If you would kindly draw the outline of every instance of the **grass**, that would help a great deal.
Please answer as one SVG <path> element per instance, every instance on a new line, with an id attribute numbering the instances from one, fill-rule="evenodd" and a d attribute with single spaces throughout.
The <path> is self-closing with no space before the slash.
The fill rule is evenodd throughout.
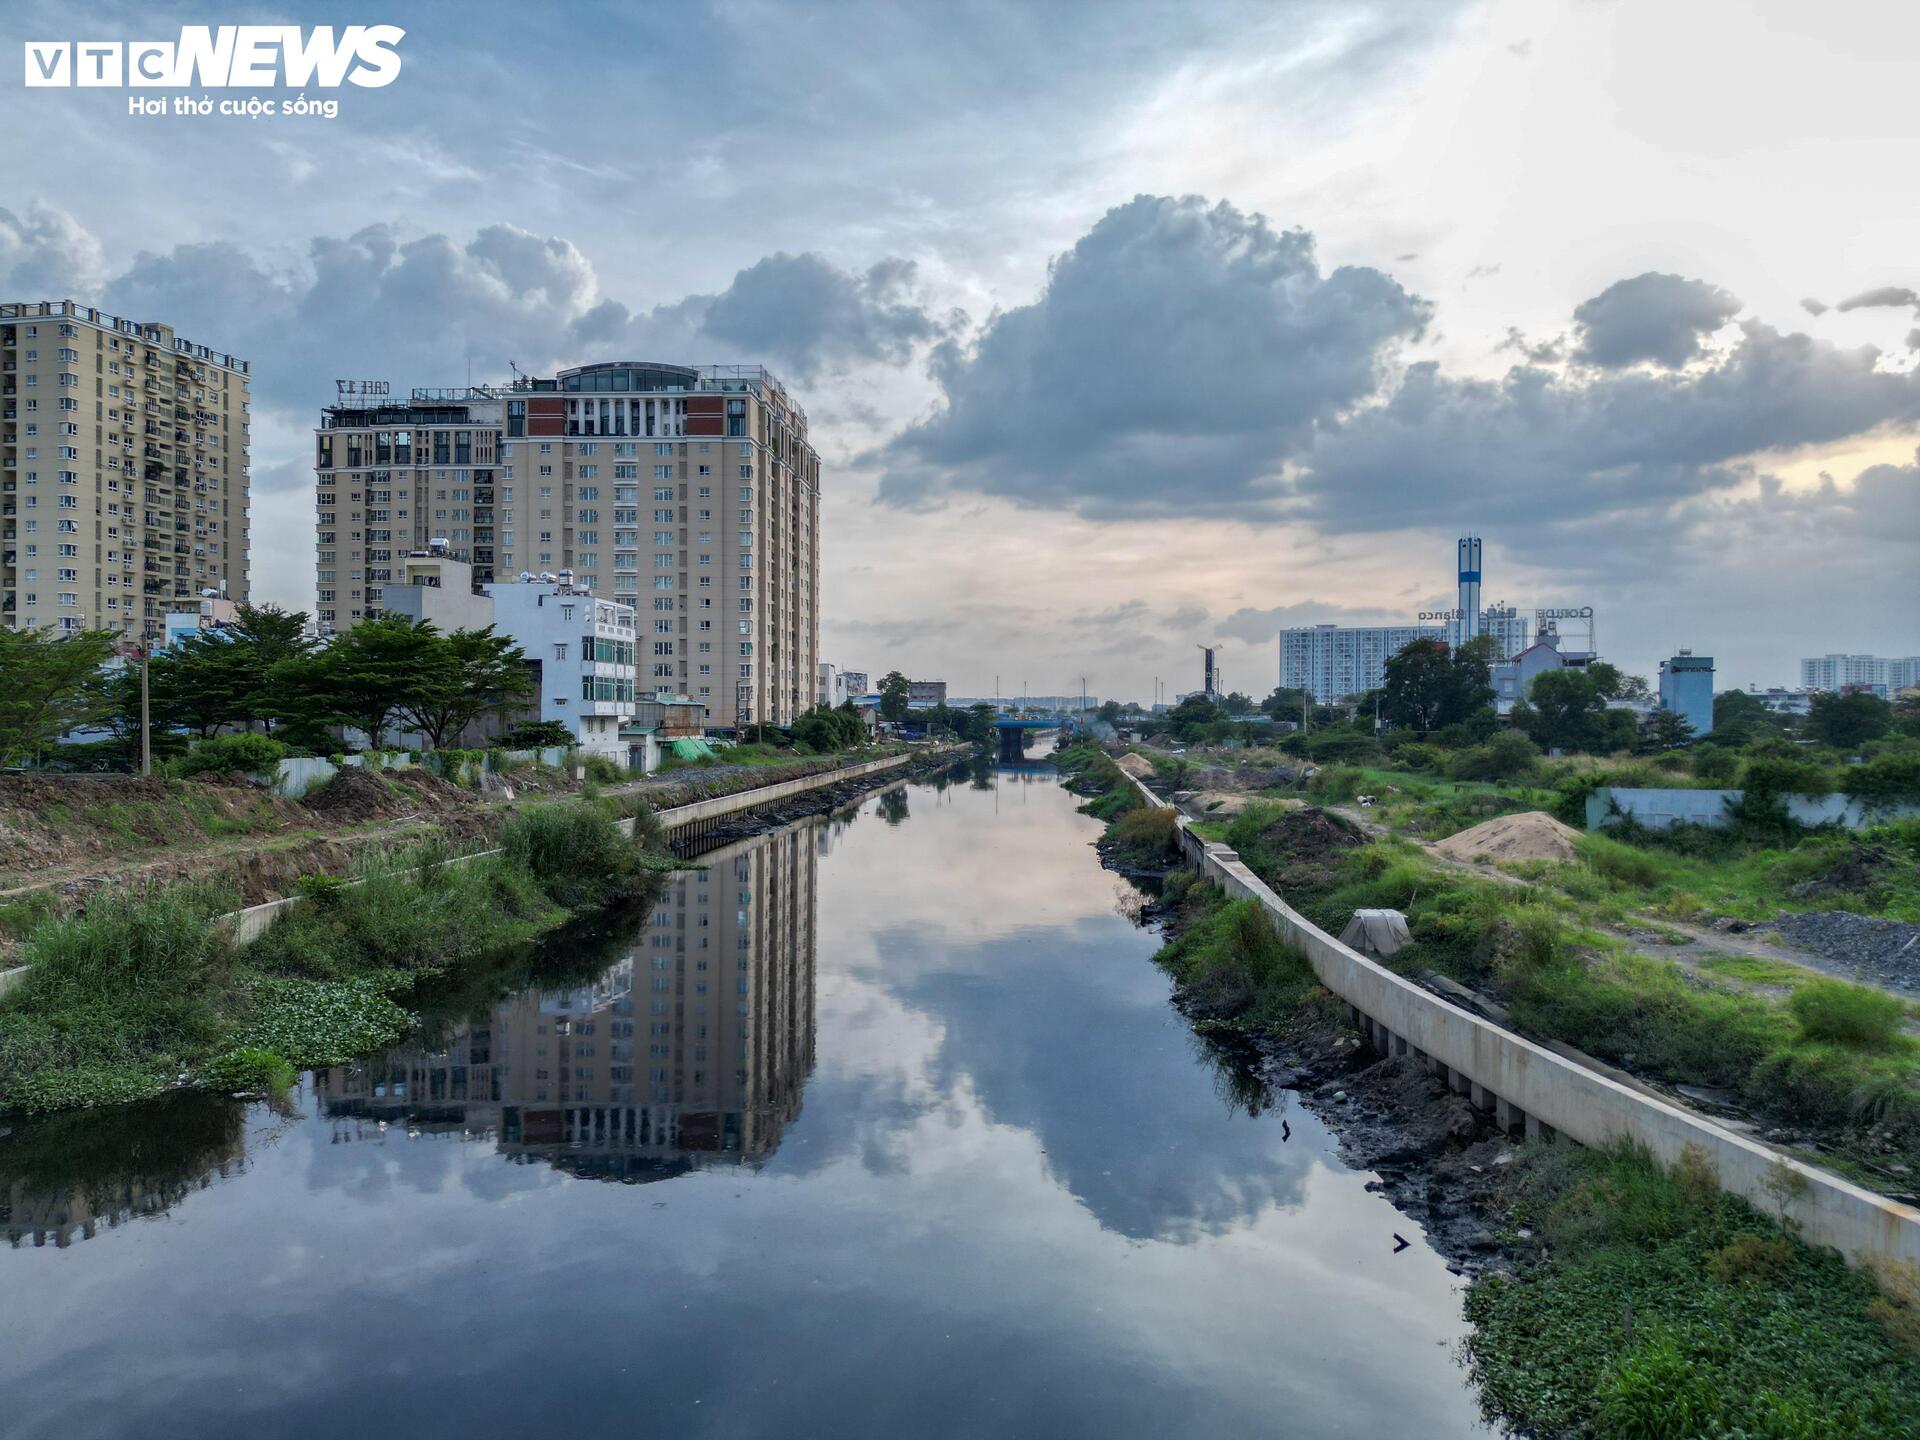
<path id="1" fill-rule="evenodd" d="M 21 958 L 33 966 L 25 983 L 0 1001 L 0 1108 L 38 1112 L 148 1098 L 182 1081 L 217 1089 L 272 1089 L 299 1069 L 342 1062 L 401 1038 L 414 1022 L 403 1004 L 421 980 L 523 947 L 576 913 L 604 907 L 641 888 L 652 865 L 598 807 L 557 805 L 518 809 L 502 827 L 504 853 L 455 864 L 441 846 L 369 858 L 351 885 L 320 876 L 303 886 L 306 900 L 243 948 L 212 920 L 234 902 L 217 892 L 180 888 L 104 893 L 80 917 L 46 919 L 27 937 Z M 658 827 L 636 825 L 643 839 Z"/>
<path id="2" fill-rule="evenodd" d="M 1176 813 L 1171 809 L 1139 804 L 1119 814 L 1107 833 L 1111 854 L 1117 859 L 1136 865 L 1166 864 L 1178 859 L 1180 854 Z"/>
<path id="3" fill-rule="evenodd" d="M 1632 871 L 1640 856 L 1613 841 L 1587 848 L 1579 865 L 1556 867 L 1592 877 L 1591 897 L 1577 900 L 1565 887 L 1523 887 L 1439 866 L 1403 839 L 1359 844 L 1309 860 L 1284 852 L 1279 809 L 1253 805 L 1229 826 L 1225 838 L 1248 864 L 1321 929 L 1337 934 L 1358 908 L 1392 908 L 1406 913 L 1413 942 L 1388 963 L 1405 974 L 1433 969 L 1500 999 L 1523 1031 L 1568 1044 L 1654 1080 L 1729 1091 L 1763 1118 L 1812 1131 L 1835 1165 L 1869 1184 L 1886 1182 L 1889 1162 L 1920 1169 L 1920 1044 L 1900 1031 L 1906 1008 L 1896 998 L 1791 967 L 1786 1002 L 1737 987 L 1718 987 L 1665 959 L 1645 956 L 1600 927 L 1622 917 L 1609 872 Z M 1723 960 L 1723 972 L 1736 981 L 1781 983 L 1775 969 L 1750 971 Z"/>
<path id="4" fill-rule="evenodd" d="M 1242 1030 L 1282 1025 L 1320 987 L 1305 959 L 1280 941 L 1268 922 L 1264 908 L 1256 900 L 1226 901 L 1208 886 L 1200 885 L 1185 894 L 1185 922 L 1179 934 L 1154 957 L 1191 996 L 1197 1011 Z"/>
<path id="5" fill-rule="evenodd" d="M 1708 1167 L 1689 1156 L 1667 1174 L 1638 1152 L 1530 1145 L 1517 1151 L 1509 1224 L 1532 1228 L 1546 1257 L 1515 1276 L 1483 1277 L 1469 1293 L 1469 1361 L 1489 1411 L 1515 1427 L 1545 1436 L 1603 1435 L 1631 1440 L 1688 1440 L 1699 1436 L 1898 1440 L 1920 1435 L 1920 1355 L 1906 1341 L 1919 1317 L 1903 1298 L 1880 1293 L 1867 1273 L 1848 1267 L 1834 1251 L 1813 1249 L 1745 1202 L 1720 1192 Z"/>

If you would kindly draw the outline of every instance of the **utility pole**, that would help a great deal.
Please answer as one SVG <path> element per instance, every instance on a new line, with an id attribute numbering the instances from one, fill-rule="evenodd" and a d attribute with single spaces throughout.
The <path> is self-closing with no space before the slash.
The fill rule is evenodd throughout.
<path id="1" fill-rule="evenodd" d="M 151 649 L 150 638 L 144 636 L 140 647 L 141 717 L 141 773 L 144 779 L 151 776 L 151 743 L 149 665 Z"/>

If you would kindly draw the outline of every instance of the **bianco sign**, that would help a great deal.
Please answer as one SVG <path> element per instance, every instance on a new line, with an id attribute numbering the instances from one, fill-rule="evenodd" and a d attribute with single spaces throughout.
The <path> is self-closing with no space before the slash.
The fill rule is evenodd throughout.
<path id="1" fill-rule="evenodd" d="M 396 48 L 406 32 L 393 24 L 307 27 L 287 25 L 181 26 L 176 39 L 137 41 L 58 40 L 24 42 L 24 79 L 26 87 L 173 88 L 337 88 L 345 84 L 376 89 L 397 79 L 403 62 Z"/>

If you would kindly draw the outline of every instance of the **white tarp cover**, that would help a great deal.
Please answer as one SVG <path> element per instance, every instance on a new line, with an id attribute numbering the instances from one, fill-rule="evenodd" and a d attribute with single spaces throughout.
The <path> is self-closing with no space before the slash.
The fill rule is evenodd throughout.
<path id="1" fill-rule="evenodd" d="M 1411 942 L 1406 918 L 1403 913 L 1392 909 L 1362 909 L 1355 912 L 1339 938 L 1342 943 L 1364 954 L 1377 958 L 1388 958 Z"/>

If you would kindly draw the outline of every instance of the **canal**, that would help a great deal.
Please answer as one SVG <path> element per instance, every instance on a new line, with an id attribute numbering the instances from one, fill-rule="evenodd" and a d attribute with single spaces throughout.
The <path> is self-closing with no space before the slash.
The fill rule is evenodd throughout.
<path id="1" fill-rule="evenodd" d="M 678 1436 L 894 1437 L 1453 1436 L 1484 1433 L 1458 1358 L 1461 1290 L 1415 1228 L 1339 1161 L 1320 1123 L 1211 1059 L 1170 1006 L 1153 934 L 1130 920 L 1126 886 L 1097 865 L 1093 823 L 1048 770 L 1022 765 L 897 786 L 845 811 L 707 854 L 647 907 L 547 958 L 534 986 L 432 1018 L 429 1046 L 310 1076 L 278 1108 L 180 1095 L 154 1107 L 14 1123 L 0 1158 L 0 1433 L 9 1437 Z"/>

